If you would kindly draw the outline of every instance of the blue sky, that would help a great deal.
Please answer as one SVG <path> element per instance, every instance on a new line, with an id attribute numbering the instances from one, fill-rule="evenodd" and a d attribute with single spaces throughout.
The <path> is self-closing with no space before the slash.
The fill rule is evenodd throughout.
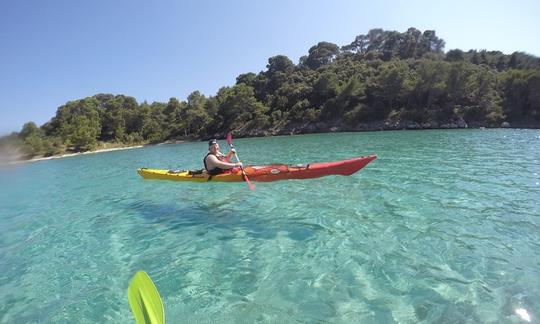
<path id="1" fill-rule="evenodd" d="M 29 120 L 41 125 L 54 116 L 57 108 L 66 102 L 100 93 L 133 95 L 139 101 L 167 101 L 171 96 L 184 100 L 191 91 L 198 90 L 207 95 L 214 95 L 220 87 L 234 84 L 237 74 L 264 70 L 269 57 L 279 54 L 286 55 L 295 62 L 319 41 L 328 41 L 341 45 L 349 44 L 356 36 L 374 28 L 403 31 L 410 27 L 435 30 L 446 42 L 446 48 L 500 50 L 504 52 L 523 51 L 539 56 L 540 0 L 490 1 L 459 0 L 449 1 L 362 1 L 274 0 L 270 1 L 240 0 L 217 1 L 127 0 L 0 0 L 0 134 L 17 131 Z"/>

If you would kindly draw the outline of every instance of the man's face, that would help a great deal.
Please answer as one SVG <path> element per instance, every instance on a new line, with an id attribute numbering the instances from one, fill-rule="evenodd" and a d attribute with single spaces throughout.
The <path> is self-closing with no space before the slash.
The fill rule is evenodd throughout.
<path id="1" fill-rule="evenodd" d="M 218 145 L 217 143 L 209 147 L 210 152 L 214 153 L 218 151 L 219 151 L 219 143 Z"/>

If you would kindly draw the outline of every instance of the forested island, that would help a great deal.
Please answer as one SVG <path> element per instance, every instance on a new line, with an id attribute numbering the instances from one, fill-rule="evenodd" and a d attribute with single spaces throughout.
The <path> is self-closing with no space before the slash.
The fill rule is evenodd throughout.
<path id="1" fill-rule="evenodd" d="M 93 150 L 107 144 L 120 146 L 225 136 L 226 131 L 233 130 L 236 137 L 344 131 L 486 127 L 540 127 L 540 58 L 519 51 L 508 55 L 499 51 L 473 50 L 465 51 L 454 49 L 444 52 L 445 41 L 437 36 L 434 30 L 421 31 L 410 27 L 406 32 L 372 29 L 365 35 L 359 35 L 350 44 L 341 46 L 328 42 L 321 42 L 315 45 L 295 64 L 286 56 L 280 55 L 269 57 L 266 72 L 240 74 L 235 85 L 222 87 L 215 96 L 206 96 L 197 91 L 192 92 L 184 102 L 173 97 L 167 102 L 139 103 L 135 98 L 124 95 L 100 94 L 67 103 L 58 108 L 56 115 L 50 121 L 39 127 L 33 122 L 26 123 L 20 132 L 0 138 L 0 150 L 15 149 L 21 157 L 27 158 Z"/>

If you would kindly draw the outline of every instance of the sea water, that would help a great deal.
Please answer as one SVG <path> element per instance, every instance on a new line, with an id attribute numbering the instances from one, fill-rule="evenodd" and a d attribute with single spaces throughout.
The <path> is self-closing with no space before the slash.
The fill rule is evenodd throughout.
<path id="1" fill-rule="evenodd" d="M 344 133 L 240 139 L 234 141 L 244 164 L 300 163 L 346 159 L 376 153 L 379 158 L 354 175 L 255 184 L 254 192 L 244 183 L 184 183 L 144 180 L 136 174 L 136 168 L 199 169 L 208 146 L 203 142 L 156 146 L 23 164 L 0 169 L 0 323 L 133 323 L 127 299 L 128 281 L 137 270 L 145 270 L 154 281 L 162 297 L 168 323 L 417 323 L 482 323 L 523 321 L 519 309 L 525 310 L 533 322 L 540 316 L 540 130 L 490 129 Z"/>

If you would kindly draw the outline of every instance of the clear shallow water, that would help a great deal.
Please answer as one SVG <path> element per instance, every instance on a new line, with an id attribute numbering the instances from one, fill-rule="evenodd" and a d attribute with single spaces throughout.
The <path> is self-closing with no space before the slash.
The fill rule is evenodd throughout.
<path id="1" fill-rule="evenodd" d="M 424 131 L 329 134 L 235 140 L 241 158 L 250 163 L 329 161 L 376 153 L 380 158 L 352 177 L 327 177 L 315 180 L 256 183 L 256 191 L 249 191 L 246 184 L 193 184 L 142 180 L 134 171 L 140 166 L 175 169 L 200 167 L 207 143 L 157 146 L 32 163 L 0 171 L 0 323 L 132 323 L 126 292 L 130 277 L 140 268 L 148 272 L 156 284 L 164 301 L 168 322 L 354 323 L 361 322 L 399 323 L 432 322 L 520 322 L 514 309 L 525 308 L 536 322 L 540 313 L 540 130 L 462 130 L 458 131 Z"/>

